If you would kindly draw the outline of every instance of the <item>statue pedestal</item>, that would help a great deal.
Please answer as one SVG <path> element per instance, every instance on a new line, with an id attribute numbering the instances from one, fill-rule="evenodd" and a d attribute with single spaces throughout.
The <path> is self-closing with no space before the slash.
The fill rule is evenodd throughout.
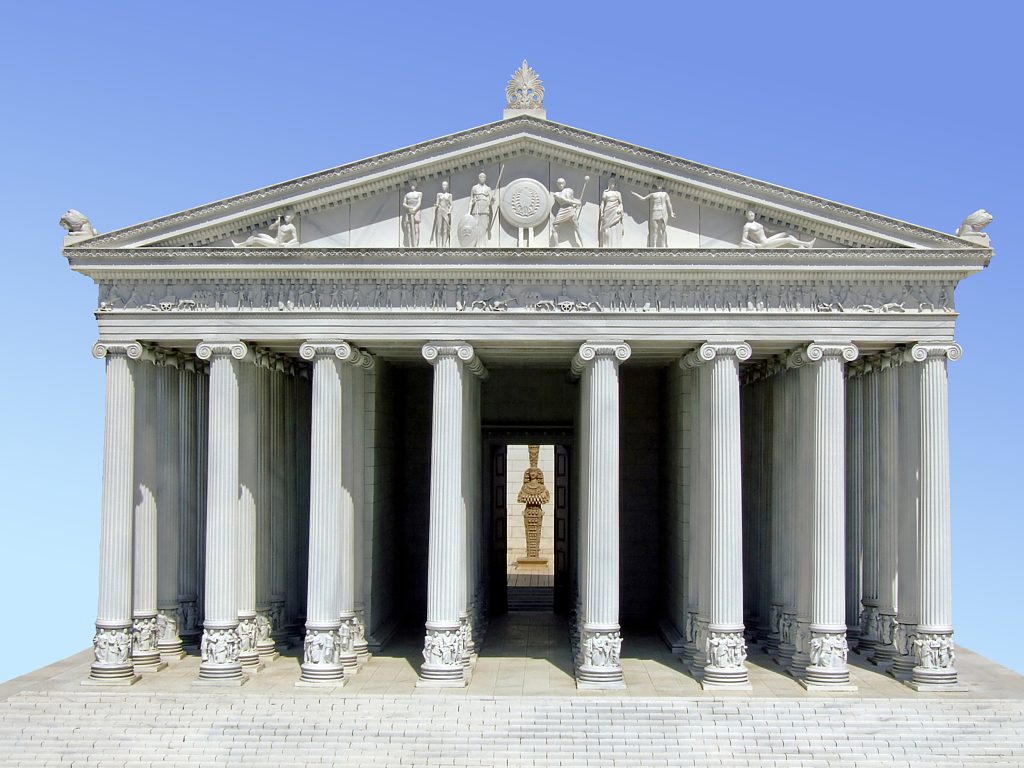
<path id="1" fill-rule="evenodd" d="M 540 557 L 533 558 L 529 557 L 519 557 L 516 561 L 518 571 L 541 571 L 546 572 L 548 565 L 548 558 Z"/>

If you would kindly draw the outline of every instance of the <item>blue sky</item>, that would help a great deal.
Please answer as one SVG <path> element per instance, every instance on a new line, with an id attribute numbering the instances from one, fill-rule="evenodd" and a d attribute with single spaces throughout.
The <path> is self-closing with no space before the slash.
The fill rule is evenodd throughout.
<path id="1" fill-rule="evenodd" d="M 1 364 L 3 529 L 0 538 L 0 579 L 6 586 L 0 621 L 0 681 L 89 646 L 95 610 L 103 407 L 103 364 L 93 359 L 95 287 L 66 267 L 57 219 L 68 206 L 81 209 L 101 232 L 490 121 L 501 116 L 505 81 L 525 56 L 546 84 L 548 114 L 554 120 L 951 233 L 967 213 L 984 206 L 996 216 L 989 230 L 998 253 L 989 269 L 962 284 L 956 294 L 963 359 L 950 367 L 955 617 L 958 642 L 1024 673 L 1024 623 L 1019 566 L 1024 527 L 1019 481 L 1023 473 L 1019 296 L 1022 274 L 1020 107 L 1020 11 L 1015 3 L 692 3 L 513 5 L 504 3 L 372 4 L 367 10 L 348 3 L 108 3 L 15 3 L 5 9 L 5 41 L 1 50 L 0 193 L 7 224 L 2 246 L 8 345 Z"/>

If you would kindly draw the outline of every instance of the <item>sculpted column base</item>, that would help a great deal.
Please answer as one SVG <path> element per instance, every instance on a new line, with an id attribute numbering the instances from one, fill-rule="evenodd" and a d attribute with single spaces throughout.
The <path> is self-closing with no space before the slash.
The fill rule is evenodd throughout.
<path id="1" fill-rule="evenodd" d="M 416 687 L 465 687 L 469 681 L 469 671 L 463 663 L 464 645 L 464 633 L 461 625 L 448 626 L 427 624 L 423 653 L 424 661 L 420 669 L 420 676 Z"/>
<path id="2" fill-rule="evenodd" d="M 768 632 L 764 640 L 763 647 L 766 652 L 772 657 L 776 657 L 779 651 L 781 642 L 780 626 L 783 610 L 782 604 L 778 603 L 772 603 L 770 607 L 769 623 Z"/>
<path id="3" fill-rule="evenodd" d="M 240 642 L 236 625 L 225 627 L 205 627 L 201 642 L 201 662 L 199 668 L 199 678 L 193 681 L 193 685 L 214 685 L 237 686 L 246 683 L 249 677 L 243 673 L 240 657 Z"/>
<path id="4" fill-rule="evenodd" d="M 354 638 L 356 618 L 353 614 L 342 614 L 338 631 L 338 658 L 345 671 L 346 676 L 355 675 L 359 669 L 359 662 L 357 653 L 354 646 Z"/>
<path id="5" fill-rule="evenodd" d="M 366 637 L 365 630 L 365 611 L 361 608 L 357 608 L 355 616 L 352 623 L 353 639 L 353 649 L 356 655 L 358 663 L 361 666 L 367 662 L 371 655 L 369 651 L 369 644 Z"/>
<path id="6" fill-rule="evenodd" d="M 878 643 L 878 627 L 879 617 L 877 604 L 865 602 L 862 608 L 860 618 L 860 630 L 855 651 L 858 655 L 868 656 L 872 654 Z"/>
<path id="7" fill-rule="evenodd" d="M 157 633 L 158 637 L 157 646 L 160 655 L 161 661 L 174 663 L 181 660 L 186 655 L 183 649 L 183 643 L 178 634 L 179 621 L 177 608 L 160 609 L 157 618 Z"/>
<path id="8" fill-rule="evenodd" d="M 890 664 L 897 655 L 895 644 L 895 639 L 898 623 L 895 615 L 880 613 L 878 615 L 878 637 L 872 655 L 867 659 L 873 664 L 884 667 Z"/>
<path id="9" fill-rule="evenodd" d="M 576 670 L 576 683 L 578 689 L 621 689 L 625 687 L 620 658 L 622 640 L 619 625 L 603 627 L 584 625 L 581 634 L 580 663 Z"/>
<path id="10" fill-rule="evenodd" d="M 796 652 L 796 646 L 797 622 L 795 614 L 784 610 L 780 620 L 779 643 L 778 650 L 774 658 L 777 664 L 784 670 L 788 670 L 792 665 Z"/>
<path id="11" fill-rule="evenodd" d="M 809 649 L 810 662 L 799 682 L 806 690 L 856 691 L 857 687 L 851 683 L 847 661 L 848 657 L 848 646 L 845 630 L 819 629 L 812 628 L 810 632 Z"/>
<path id="12" fill-rule="evenodd" d="M 247 615 L 239 615 L 239 623 L 236 631 L 239 639 L 239 661 L 246 672 L 256 672 L 262 669 L 263 665 L 261 661 L 257 647 L 257 637 L 258 631 L 256 613 Z"/>
<path id="13" fill-rule="evenodd" d="M 105 626 L 97 626 L 93 641 L 94 649 L 94 661 L 91 666 L 89 677 L 81 683 L 87 685 L 130 685 L 142 678 L 135 672 L 130 651 L 132 643 L 132 628 L 128 625 L 111 627 Z"/>
<path id="14" fill-rule="evenodd" d="M 706 661 L 700 676 L 701 685 L 704 690 L 752 690 L 745 662 L 746 658 L 746 645 L 743 629 L 718 629 L 709 627 L 705 643 L 705 655 Z"/>
<path id="15" fill-rule="evenodd" d="M 201 636 L 201 628 L 197 622 L 198 612 L 198 603 L 196 595 L 189 595 L 179 598 L 178 607 L 178 632 L 184 647 L 198 649 Z"/>
<path id="16" fill-rule="evenodd" d="M 299 687 L 337 687 L 345 684 L 345 671 L 340 659 L 341 640 L 339 634 L 339 625 L 329 626 L 314 626 L 307 624 L 304 645 L 304 653 L 300 679 L 295 685 Z"/>
<path id="17" fill-rule="evenodd" d="M 955 662 L 955 649 L 952 632 L 938 632 L 918 629 L 912 647 L 916 664 L 912 671 L 912 678 L 904 683 L 916 691 L 949 691 L 960 692 L 968 690 L 967 686 L 959 683 Z"/>
<path id="18" fill-rule="evenodd" d="M 891 665 L 886 672 L 897 680 L 906 681 L 911 679 L 913 670 L 917 663 L 915 652 L 915 644 L 917 639 L 916 626 L 905 624 L 899 624 L 896 629 L 895 638 L 896 654 Z"/>
<path id="19" fill-rule="evenodd" d="M 269 609 L 258 609 L 256 617 L 256 647 L 258 655 L 261 661 L 268 662 L 276 659 L 279 655 L 273 636 L 273 629 Z"/>
<path id="20" fill-rule="evenodd" d="M 152 673 L 163 669 L 167 666 L 165 662 L 161 661 L 160 653 L 157 647 L 158 628 L 157 621 L 157 614 L 146 616 L 136 616 L 133 620 L 132 632 L 133 638 L 132 657 L 135 673 Z"/>

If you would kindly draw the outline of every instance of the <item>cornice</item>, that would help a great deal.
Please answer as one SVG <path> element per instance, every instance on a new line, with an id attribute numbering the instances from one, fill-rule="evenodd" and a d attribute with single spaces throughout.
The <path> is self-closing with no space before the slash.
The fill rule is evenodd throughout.
<path id="1" fill-rule="evenodd" d="M 945 271 L 961 279 L 988 266 L 992 251 L 983 249 L 799 249 L 763 251 L 740 249 L 527 249 L 512 248 L 476 249 L 327 249 L 313 248 L 265 249 L 256 253 L 245 249 L 168 248 L 137 249 L 77 249 L 66 252 L 73 270 L 90 276 L 143 273 L 177 277 L 260 275 L 299 277 L 331 277 L 387 272 L 410 275 L 442 271 L 446 274 L 496 272 L 516 273 L 657 271 L 662 272 L 694 271 L 763 274 L 771 272 L 783 274 L 844 271 L 888 273 L 894 271 Z"/>
<path id="2" fill-rule="evenodd" d="M 768 183 L 550 121 L 521 117 L 492 123 L 316 173 L 100 235 L 66 249 L 68 253 L 97 246 L 126 245 L 165 234 L 170 238 L 176 228 L 207 225 L 214 226 L 224 217 L 243 216 L 255 206 L 264 211 L 277 207 L 294 206 L 304 197 L 330 193 L 332 185 L 356 181 L 365 176 L 385 171 L 399 171 L 405 165 L 448 151 L 463 149 L 497 157 L 508 147 L 474 145 L 499 139 L 557 141 L 580 151 L 598 152 L 603 163 L 621 162 L 639 165 L 633 171 L 665 176 L 679 194 L 687 195 L 683 187 L 689 184 L 709 195 L 729 193 L 741 198 L 741 203 L 782 209 L 786 217 L 804 230 L 822 232 L 837 227 L 867 228 L 858 234 L 868 239 L 909 238 L 922 242 L 969 248 L 969 244 L 956 237 Z M 828 217 L 832 221 L 816 222 L 807 215 Z M 476 156 L 464 162 L 480 162 Z M 804 212 L 791 209 L 798 205 Z M 368 194 L 361 189 L 357 196 Z"/>

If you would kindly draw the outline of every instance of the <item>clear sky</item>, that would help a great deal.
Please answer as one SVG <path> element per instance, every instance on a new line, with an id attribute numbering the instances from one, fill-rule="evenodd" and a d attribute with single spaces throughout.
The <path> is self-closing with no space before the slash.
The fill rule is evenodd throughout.
<path id="1" fill-rule="evenodd" d="M 102 232 L 500 118 L 506 80 L 525 56 L 544 79 L 550 119 L 951 233 L 967 213 L 984 206 L 996 216 L 988 231 L 998 252 L 990 267 L 957 288 L 958 336 L 966 354 L 950 368 L 955 617 L 958 642 L 1024 673 L 1024 617 L 1020 571 L 1024 541 L 1021 383 L 1024 372 L 1019 316 L 1024 238 L 1021 221 L 1021 11 L 1018 3 L 690 3 L 658 3 L 147 3 L 12 3 L 5 7 L 0 62 L 0 196 L 8 223 L 2 241 L 8 345 L 0 378 L 3 524 L 0 540 L 0 681 L 88 647 L 95 617 L 103 412 L 103 362 L 93 360 L 95 287 L 70 271 L 61 253 L 60 213 L 74 206 Z"/>

